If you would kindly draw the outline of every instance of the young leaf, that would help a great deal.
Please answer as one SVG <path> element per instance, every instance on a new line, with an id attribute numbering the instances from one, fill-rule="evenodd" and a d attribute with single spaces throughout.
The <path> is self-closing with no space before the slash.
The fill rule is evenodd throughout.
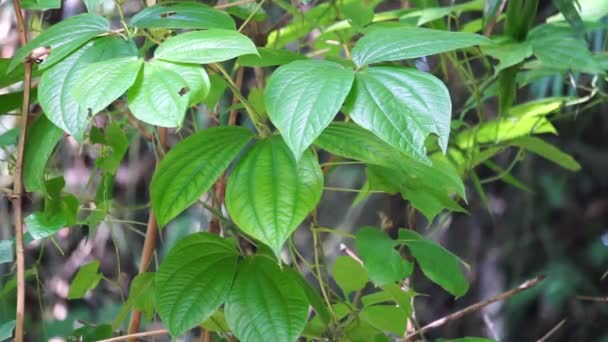
<path id="1" fill-rule="evenodd" d="M 13 241 L 11 240 L 0 240 L 0 264 L 7 263 L 9 263 L 13 261 Z"/>
<path id="2" fill-rule="evenodd" d="M 356 235 L 356 245 L 364 264 L 364 266 L 370 278 L 375 284 L 380 286 L 398 281 L 402 281 L 411 274 L 413 267 L 412 263 L 402 258 L 398 252 L 394 248 L 398 243 L 393 240 L 378 228 L 372 227 L 362 227 Z"/>
<path id="3" fill-rule="evenodd" d="M 236 247 L 232 241 L 223 238 L 209 233 L 195 233 L 180 241 L 172 248 L 159 268 L 155 278 L 155 297 L 159 315 L 173 336 L 177 336 L 210 317 L 225 300 L 229 294 L 237 268 L 237 260 L 238 256 Z"/>
<path id="4" fill-rule="evenodd" d="M 315 207 L 320 199 L 323 186 L 323 175 L 317 160 L 310 151 L 304 153 L 299 163 L 296 162 L 287 146 L 279 135 L 257 142 L 237 164 L 228 181 L 226 193 L 226 206 L 233 220 L 243 231 L 271 247 L 275 254 L 279 255 L 283 244 L 298 226 Z"/>
<path id="5" fill-rule="evenodd" d="M 23 181 L 26 191 L 31 192 L 45 192 L 44 181 L 44 175 L 47 162 L 53 151 L 63 134 L 62 130 L 53 124 L 42 114 L 28 129 L 26 142 L 25 146 L 23 168 Z"/>
<path id="6" fill-rule="evenodd" d="M 244 128 L 238 127 L 219 127 L 208 129 L 190 136 L 174 146 L 161 162 L 155 172 L 150 187 L 152 207 L 157 216 L 158 224 L 162 227 L 184 210 L 197 201 L 200 196 L 208 190 L 236 156 L 252 138 L 252 134 Z"/>
<path id="7" fill-rule="evenodd" d="M 365 306 L 361 311 L 360 318 L 381 331 L 389 332 L 403 337 L 405 330 L 408 320 L 408 316 L 406 312 L 398 307 L 389 305 L 375 305 L 371 306 Z"/>
<path id="8" fill-rule="evenodd" d="M 81 267 L 76 275 L 72 281 L 70 286 L 68 295 L 68 299 L 78 299 L 84 297 L 87 292 L 88 291 L 95 288 L 103 277 L 99 272 L 100 261 L 96 260 Z"/>
<path id="9" fill-rule="evenodd" d="M 383 140 L 418 160 L 426 160 L 425 137 L 432 133 L 438 135 L 440 146 L 445 153 L 449 136 L 451 113 L 451 100 L 447 89 L 441 81 L 432 75 L 413 69 L 386 67 L 375 67 L 356 73 L 354 85 L 346 104 L 351 117 L 356 123 L 372 132 Z"/>
<path id="10" fill-rule="evenodd" d="M 353 80 L 353 73 L 351 69 L 347 69 L 336 63 L 316 60 L 308 60 L 304 61 L 296 61 L 278 68 L 271 77 L 265 91 L 265 102 L 269 117 L 278 130 L 298 161 L 302 154 L 319 135 L 331 122 L 340 109 L 351 88 Z"/>
<path id="11" fill-rule="evenodd" d="M 530 136 L 525 136 L 516 139 L 511 142 L 512 145 L 519 146 L 540 156 L 555 163 L 568 170 L 573 171 L 579 171 L 581 168 L 580 164 L 571 156 L 553 145 L 539 138 Z"/>
<path id="12" fill-rule="evenodd" d="M 334 279 L 343 291 L 345 296 L 347 296 L 352 292 L 362 289 L 368 281 L 368 278 L 364 268 L 361 264 L 352 258 L 347 256 L 339 256 L 336 260 L 333 266 L 332 272 Z"/>
<path id="13" fill-rule="evenodd" d="M 353 60 L 358 67 L 375 63 L 416 58 L 448 51 L 483 44 L 489 41 L 486 37 L 477 34 L 409 27 L 378 29 L 366 35 L 358 41 L 352 51 Z"/>
<path id="14" fill-rule="evenodd" d="M 146 8 L 134 15 L 130 21 L 130 25 L 139 28 L 158 28 L 181 29 L 236 29 L 235 24 L 233 19 L 226 13 L 200 3 L 188 2 L 171 5 L 155 5 Z"/>
<path id="15" fill-rule="evenodd" d="M 94 62 L 106 59 L 136 55 L 137 51 L 133 42 L 113 37 L 102 37 L 86 44 L 52 67 L 43 74 L 39 87 L 39 98 L 40 104 L 49 120 L 69 134 L 73 136 L 77 141 L 82 142 L 86 128 L 89 122 L 89 114 L 87 108 L 78 105 L 72 94 L 72 90 L 86 66 Z"/>
<path id="16" fill-rule="evenodd" d="M 219 29 L 211 29 L 204 31 L 196 31 L 183 33 L 168 39 L 157 47 L 154 54 L 155 58 L 176 62 L 203 64 L 219 62 L 231 59 L 242 55 L 253 54 L 257 54 L 256 47 L 250 39 L 236 31 Z"/>
<path id="17" fill-rule="evenodd" d="M 237 63 L 241 66 L 248 67 L 264 67 L 288 64 L 293 61 L 307 59 L 304 55 L 299 54 L 286 50 L 267 48 L 257 48 L 258 54 L 259 55 L 251 54 L 241 56 L 237 59 Z"/>
<path id="18" fill-rule="evenodd" d="M 72 89 L 72 94 L 78 104 L 89 111 L 91 115 L 94 115 L 107 107 L 115 100 L 125 93 L 130 86 L 135 82 L 142 64 L 142 60 L 135 57 L 121 57 L 90 64 L 82 70 L 81 75 L 75 83 Z M 94 93 L 90 89 L 95 89 Z"/>
<path id="19" fill-rule="evenodd" d="M 245 260 L 240 265 L 236 279 L 225 306 L 225 313 L 228 324 L 236 336 L 243 342 L 276 341 L 295 342 L 304 328 L 308 312 L 308 303 L 305 293 L 294 278 L 290 276 L 280 269 L 276 263 L 265 257 L 256 256 Z"/>
<path id="20" fill-rule="evenodd" d="M 3 341 L 11 338 L 12 337 L 16 322 L 15 320 L 9 320 L 7 321 L 6 321 L 0 325 L 0 341 Z"/>
<path id="21" fill-rule="evenodd" d="M 466 293 L 469 287 L 468 281 L 462 271 L 460 265 L 459 258 L 441 246 L 431 241 L 424 238 L 412 230 L 401 229 L 399 232 L 399 242 L 406 245 L 416 259 L 426 277 L 436 283 L 456 297 L 460 297 Z"/>
<path id="22" fill-rule="evenodd" d="M 26 57 L 35 49 L 41 47 L 50 47 L 50 53 L 46 59 L 40 65 L 40 69 L 49 67 L 58 62 L 82 45 L 94 37 L 105 32 L 109 31 L 109 22 L 104 18 L 95 14 L 85 13 L 64 20 L 54 25 L 43 31 L 40 35 L 33 39 L 26 45 L 20 48 L 15 55 L 7 70 L 10 71 L 23 62 Z M 95 88 L 87 88 L 89 90 Z"/>

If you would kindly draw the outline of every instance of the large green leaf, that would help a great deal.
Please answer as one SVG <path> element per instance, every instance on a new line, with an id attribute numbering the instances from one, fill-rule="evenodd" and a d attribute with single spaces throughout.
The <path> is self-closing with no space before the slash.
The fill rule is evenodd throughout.
<path id="1" fill-rule="evenodd" d="M 44 180 L 44 176 L 47 162 L 53 151 L 63 134 L 62 130 L 53 124 L 42 114 L 37 120 L 28 127 L 27 136 L 25 146 L 23 168 L 23 181 L 26 191 L 31 192 L 40 192 L 45 191 Z"/>
<path id="2" fill-rule="evenodd" d="M 368 278 L 364 268 L 359 262 L 348 256 L 341 256 L 336 259 L 332 269 L 333 278 L 343 291 L 346 297 L 352 292 L 360 290 L 365 286 L 368 281 Z"/>
<path id="3" fill-rule="evenodd" d="M 472 46 L 487 43 L 488 39 L 485 37 L 477 34 L 409 27 L 378 29 L 366 35 L 358 41 L 352 51 L 353 61 L 360 67 L 369 64 L 382 62 L 416 58 L 448 51 Z"/>
<path id="4" fill-rule="evenodd" d="M 52 66 L 64 58 L 73 51 L 94 37 L 110 30 L 108 21 L 104 17 L 89 13 L 85 13 L 65 19 L 43 31 L 40 35 L 33 39 L 26 45 L 20 48 L 15 55 L 7 70 L 10 71 L 18 65 L 22 63 L 27 56 L 35 49 L 41 47 L 50 47 L 50 53 L 46 59 L 40 65 L 40 69 Z"/>
<path id="5" fill-rule="evenodd" d="M 467 280 L 461 269 L 459 258 L 441 246 L 423 237 L 411 230 L 403 229 L 399 231 L 399 242 L 405 244 L 410 250 L 412 254 L 416 259 L 426 277 L 436 283 L 456 297 L 460 297 L 467 292 L 469 285 Z"/>
<path id="6" fill-rule="evenodd" d="M 238 255 L 234 242 L 209 233 L 195 233 L 180 241 L 174 246 L 160 266 L 155 279 L 155 296 L 159 315 L 173 336 L 177 336 L 210 317 L 226 299 L 230 291 L 237 268 Z"/>
<path id="7" fill-rule="evenodd" d="M 379 229 L 374 227 L 362 227 L 356 235 L 356 246 L 363 261 L 366 270 L 370 278 L 375 284 L 380 286 L 403 280 L 410 275 L 413 269 L 413 264 L 401 257 L 399 253 L 394 247 L 399 244 Z"/>
<path id="8" fill-rule="evenodd" d="M 309 151 L 304 153 L 299 163 L 296 162 L 287 146 L 278 135 L 265 140 L 257 142 L 237 164 L 228 181 L 226 193 L 226 206 L 235 223 L 246 233 L 270 246 L 278 257 L 283 244 L 297 227 L 316 206 L 321 196 L 323 185 L 323 176 L 316 157 Z"/>
<path id="9" fill-rule="evenodd" d="M 89 290 L 93 289 L 97 286 L 99 282 L 103 277 L 103 275 L 99 273 L 99 268 L 100 264 L 99 260 L 95 260 L 81 267 L 72 281 L 69 288 L 68 299 L 76 299 L 83 298 Z"/>
<path id="10" fill-rule="evenodd" d="M 231 59 L 242 55 L 253 54 L 257 54 L 256 47 L 250 39 L 236 31 L 220 29 L 211 29 L 204 31 L 196 31 L 183 33 L 168 39 L 157 47 L 154 54 L 155 58 L 176 62 L 203 64 L 219 62 Z"/>
<path id="11" fill-rule="evenodd" d="M 243 342 L 276 341 L 283 341 L 288 342 L 297 340 L 306 323 L 309 303 L 304 292 L 296 280 L 288 274 L 281 270 L 277 264 L 268 258 L 259 256 L 245 259 L 241 264 L 231 292 L 225 307 L 225 313 L 228 324 L 236 336 Z"/>
<path id="12" fill-rule="evenodd" d="M 150 188 L 152 207 L 157 217 L 158 223 L 161 227 L 198 200 L 200 196 L 208 190 L 252 137 L 251 133 L 243 127 L 219 127 L 208 129 L 190 136 L 174 146 L 160 163 L 153 177 Z"/>
<path id="13" fill-rule="evenodd" d="M 259 55 L 251 54 L 241 56 L 236 60 L 240 66 L 251 67 L 263 67 L 281 65 L 287 64 L 296 60 L 307 59 L 304 55 L 299 54 L 286 50 L 267 48 L 257 48 Z"/>
<path id="14" fill-rule="evenodd" d="M 285 141 L 298 161 L 302 154 L 319 135 L 331 122 L 340 109 L 351 88 L 353 80 L 353 73 L 351 69 L 347 69 L 336 63 L 316 60 L 294 61 L 277 69 L 270 79 L 265 92 L 265 101 L 267 112 L 273 124 L 277 127 Z"/>
<path id="15" fill-rule="evenodd" d="M 366 306 L 361 310 L 360 317 L 363 320 L 381 331 L 393 333 L 399 336 L 403 336 L 408 320 L 408 316 L 405 311 L 396 306 L 386 305 L 375 305 L 371 306 Z"/>
<path id="16" fill-rule="evenodd" d="M 413 69 L 386 67 L 378 67 L 368 69 L 357 73 L 352 91 L 347 100 L 347 107 L 353 120 L 362 127 L 368 129 L 385 141 L 411 156 L 421 160 L 426 160 L 425 138 L 432 133 L 438 135 L 439 145 L 446 152 L 450 128 L 451 110 L 451 100 L 447 89 L 441 81 L 432 75 Z"/>
<path id="17" fill-rule="evenodd" d="M 97 61 L 120 57 L 137 56 L 137 51 L 133 42 L 114 37 L 102 37 L 86 44 L 46 71 L 41 78 L 38 95 L 40 104 L 49 120 L 72 136 L 81 143 L 90 118 L 86 108 L 78 105 L 73 96 L 72 91 L 76 83 L 86 66 Z"/>
<path id="18" fill-rule="evenodd" d="M 152 63 L 144 63 L 143 71 L 128 92 L 128 98 L 129 108 L 132 112 L 134 116 L 140 120 L 149 124 L 164 127 L 181 127 L 189 102 L 189 98 L 187 90 L 189 88 L 187 82 L 177 73 L 160 65 Z M 193 66 L 192 68 L 203 70 L 199 67 Z"/>
<path id="19" fill-rule="evenodd" d="M 571 171 L 578 171 L 581 169 L 581 165 L 571 156 L 553 145 L 539 138 L 530 136 L 524 136 L 511 141 L 511 144 L 517 146 L 521 147 L 536 154 L 561 166 L 562 167 Z"/>
<path id="20" fill-rule="evenodd" d="M 142 28 L 159 28 L 182 29 L 209 29 L 213 28 L 226 29 L 235 29 L 235 24 L 233 19 L 226 13 L 200 3 L 190 2 L 185 2 L 172 5 L 157 5 L 146 8 L 134 15 L 130 22 L 131 26 Z"/>
<path id="21" fill-rule="evenodd" d="M 130 86 L 135 82 L 141 68 L 142 60 L 135 57 L 121 57 L 90 64 L 86 67 L 82 71 L 72 90 L 73 97 L 79 105 L 89 110 L 91 115 L 94 115 L 107 107 L 115 100 L 125 93 Z M 94 93 L 90 89 L 95 89 Z"/>

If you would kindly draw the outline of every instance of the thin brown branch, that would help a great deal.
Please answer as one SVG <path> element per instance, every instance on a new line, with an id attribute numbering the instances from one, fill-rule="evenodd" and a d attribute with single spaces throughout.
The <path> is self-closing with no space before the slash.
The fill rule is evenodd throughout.
<path id="1" fill-rule="evenodd" d="M 20 133 L 17 148 L 17 159 L 13 176 L 13 194 L 11 199 L 15 223 L 15 240 L 17 271 L 17 292 L 16 313 L 15 342 L 21 342 L 24 340 L 25 291 L 25 259 L 24 252 L 22 200 L 24 191 L 22 178 L 23 170 L 24 148 L 25 146 L 29 109 L 32 69 L 32 64 L 30 60 L 25 60 L 24 85 L 23 98 L 20 122 Z M 21 45 L 24 46 L 27 42 L 26 26 L 19 0 L 13 0 L 13 4 L 15 12 Z"/>
<path id="2" fill-rule="evenodd" d="M 141 337 L 157 336 L 162 335 L 166 335 L 170 332 L 166 329 L 161 329 L 159 330 L 149 331 L 145 332 L 130 334 L 111 338 L 107 339 L 100 340 L 97 342 L 115 342 L 128 340 L 132 339 L 134 340 Z"/>
<path id="3" fill-rule="evenodd" d="M 156 244 L 157 230 L 158 232 L 157 222 L 153 211 L 150 210 L 147 227 L 139 270 L 139 274 L 146 272 L 154 254 Z M 128 329 L 128 333 L 132 335 L 136 334 L 139 329 L 142 312 L 133 309 Z M 168 136 L 168 132 L 167 128 L 159 128 L 159 158 L 163 157 L 168 148 L 167 140 Z M 135 337 L 129 337 L 128 341 L 135 341 Z"/>
<path id="4" fill-rule="evenodd" d="M 411 338 L 443 325 L 450 321 L 458 319 L 464 316 L 477 311 L 493 303 L 504 300 L 518 293 L 537 286 L 546 276 L 538 276 L 529 280 L 528 280 L 517 287 L 502 293 L 496 296 L 471 305 L 463 309 L 448 315 L 432 322 L 412 333 L 407 335 L 402 341 L 406 341 Z"/>
<path id="5" fill-rule="evenodd" d="M 575 298 L 582 301 L 586 301 L 603 302 L 608 302 L 608 295 L 607 297 L 589 296 L 581 295 L 577 295 Z"/>
<path id="6" fill-rule="evenodd" d="M 548 332 L 545 335 L 539 339 L 538 340 L 537 342 L 544 342 L 546 341 L 556 332 L 565 324 L 566 320 L 567 319 L 564 319 L 561 321 Z"/>
<path id="7" fill-rule="evenodd" d="M 490 36 L 495 26 L 498 21 L 500 14 L 502 13 L 507 2 L 507 0 L 502 0 L 499 8 L 496 14 L 491 23 L 488 24 L 484 33 L 485 36 Z"/>

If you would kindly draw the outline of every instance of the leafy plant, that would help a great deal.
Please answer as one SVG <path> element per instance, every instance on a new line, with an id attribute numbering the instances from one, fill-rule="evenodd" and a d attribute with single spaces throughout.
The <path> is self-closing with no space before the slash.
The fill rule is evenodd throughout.
<path id="1" fill-rule="evenodd" d="M 568 0 L 555 1 L 567 20 L 534 25 L 538 0 L 509 0 L 503 36 L 491 33 L 495 23 L 504 19 L 499 1 L 473 1 L 449 7 L 429 7 L 373 12 L 376 1 L 345 0 L 316 4 L 305 13 L 281 0 L 275 4 L 293 16 L 292 22 L 264 33 L 265 47 L 249 28 L 252 21 L 267 21 L 263 5 L 226 3 L 223 10 L 192 2 L 164 3 L 144 8 L 126 20 L 118 1 L 121 29 L 113 29 L 107 18 L 95 13 L 96 4 L 87 2 L 90 13 L 76 15 L 49 27 L 19 49 L 11 60 L 1 60 L 2 87 L 16 84 L 22 63 L 32 66 L 34 50 L 49 50 L 32 77 L 40 75 L 37 96 L 43 114 L 28 127 L 22 162 L 24 189 L 44 195 L 44 209 L 24 218 L 31 240 L 48 239 L 63 227 L 87 225 L 92 231 L 99 222 L 111 219 L 113 180 L 130 143 L 143 136 L 154 149 L 158 162 L 150 184 L 150 217 L 140 275 L 132 281 L 130 294 L 112 328 L 118 329 L 129 310 L 143 311 L 150 320 L 156 314 L 174 338 L 197 326 L 224 336 L 232 335 L 243 341 L 295 341 L 301 336 L 314 340 L 385 341 L 412 333 L 408 328 L 417 294 L 408 282 L 415 268 L 456 298 L 465 296 L 469 286 L 461 259 L 411 226 L 388 234 L 387 227 L 362 227 L 355 236 L 318 225 L 315 211 L 323 195 L 326 176 L 338 165 L 359 164 L 365 169 L 366 181 L 357 200 L 376 192 L 400 195 L 431 224 L 442 211 L 467 212 L 465 182 L 470 181 L 483 200 L 483 184 L 499 180 L 518 185 L 510 172 L 525 152 L 536 153 L 573 172 L 581 168 L 575 159 L 543 139 L 540 134 L 557 133 L 549 117 L 562 108 L 594 99 L 597 89 L 582 98 L 552 98 L 537 102 L 517 103 L 517 90 L 525 73 L 583 73 L 605 78 L 606 64 L 587 48 L 585 32 L 599 23 L 586 21 Z M 95 165 L 100 179 L 90 215 L 82 219 L 88 203 L 64 190 L 65 182 L 48 163 L 58 143 L 71 135 L 78 144 L 101 149 Z M 158 226 L 162 233 L 173 228 L 171 222 L 192 207 L 201 205 L 213 213 L 216 227 L 184 237 L 166 255 L 155 272 L 147 272 Z M 318 239 L 321 232 L 345 235 L 356 251 L 336 259 L 331 273 L 341 292 L 330 285 Z M 81 298 L 104 278 L 99 272 L 99 260 L 82 267 L 71 284 L 69 298 Z M 297 229 L 313 234 L 314 263 L 300 254 L 290 240 Z M 451 70 L 467 85 L 470 98 L 456 101 L 443 81 Z M 483 29 L 481 21 L 460 25 L 458 13 L 483 10 L 485 35 L 476 34 Z M 258 76 L 257 86 L 244 95 L 242 78 L 252 67 Z M 516 159 L 504 169 L 493 162 L 498 154 L 518 150 Z M 198 123 L 201 113 L 218 113 L 216 128 Z M 499 114 L 493 117 L 484 112 L 488 100 L 498 96 Z M 485 166 L 495 171 L 494 177 L 480 180 L 477 171 Z M 479 60 L 485 74 L 477 79 L 469 61 Z M 224 92 L 235 96 L 231 106 L 218 103 Z M 132 318 L 129 333 L 137 332 L 140 320 Z M 316 279 L 311 286 L 304 277 L 309 273 Z M 84 329 L 73 336 L 83 336 L 94 333 Z M 445 25 L 447 15 L 459 25 Z M 6 138 L 6 145 L 15 143 L 13 134 Z M 12 260 L 4 250 L 0 261 Z M 17 329 L 23 329 L 23 319 L 18 316 Z M 2 326 L 3 338 L 11 323 Z M 50 8 L 55 4 L 29 5 Z M 319 33 L 304 40 L 315 29 Z M 169 150 L 168 132 L 173 139 Z"/>

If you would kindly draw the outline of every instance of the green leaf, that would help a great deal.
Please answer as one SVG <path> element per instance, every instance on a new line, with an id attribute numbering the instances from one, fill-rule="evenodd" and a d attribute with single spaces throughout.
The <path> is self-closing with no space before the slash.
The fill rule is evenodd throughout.
<path id="1" fill-rule="evenodd" d="M 101 12 L 100 8 L 104 1 L 105 0 L 83 0 L 83 1 L 88 12 L 93 13 L 97 12 Z"/>
<path id="2" fill-rule="evenodd" d="M 233 16 L 241 19 L 246 20 L 251 16 L 251 20 L 258 22 L 266 20 L 267 14 L 263 7 L 259 7 L 258 3 L 252 2 L 248 2 L 237 5 L 233 5 L 224 9 L 227 12 Z M 227 3 L 233 3 L 238 2 L 238 0 L 228 0 Z"/>
<path id="3" fill-rule="evenodd" d="M 3 341 L 11 338 L 12 337 L 16 322 L 15 320 L 10 320 L 5 322 L 0 325 L 0 341 Z"/>
<path id="4" fill-rule="evenodd" d="M 61 7 L 61 0 L 25 0 L 23 1 L 22 1 L 21 5 L 23 9 L 34 10 L 40 10 L 57 9 Z"/>
<path id="5" fill-rule="evenodd" d="M 426 160 L 425 137 L 432 133 L 438 135 L 440 148 L 446 152 L 450 128 L 451 110 L 451 100 L 447 89 L 441 81 L 432 75 L 413 69 L 386 67 L 376 67 L 367 69 L 356 74 L 354 85 L 346 105 L 350 112 L 350 116 L 357 124 L 371 131 L 383 140 L 411 156 L 420 160 Z"/>
<path id="6" fill-rule="evenodd" d="M 366 295 L 361 298 L 361 300 L 364 306 L 369 306 L 384 303 L 392 303 L 406 314 L 407 317 L 410 317 L 413 311 L 412 300 L 415 295 L 414 291 L 407 291 L 401 288 L 401 286 L 396 284 L 388 284 L 383 286 L 381 291 Z"/>
<path id="7" fill-rule="evenodd" d="M 456 297 L 460 297 L 466 293 L 469 287 L 468 281 L 462 271 L 460 265 L 459 258 L 441 246 L 423 237 L 411 230 L 400 229 L 399 234 L 399 242 L 405 244 L 410 250 L 412 254 L 416 259 L 426 277 L 436 283 Z"/>
<path id="8" fill-rule="evenodd" d="M 237 261 L 238 255 L 234 242 L 209 233 L 195 233 L 178 242 L 171 250 L 160 266 L 155 279 L 155 296 L 159 315 L 173 336 L 178 336 L 211 316 L 226 299 L 230 291 L 237 268 Z"/>
<path id="9" fill-rule="evenodd" d="M 280 269 L 276 263 L 265 257 L 259 256 L 245 259 L 241 264 L 236 278 L 225 307 L 225 313 L 228 324 L 238 339 L 243 342 L 276 341 L 296 341 L 306 324 L 309 303 L 304 292 L 296 280 Z"/>
<path id="10" fill-rule="evenodd" d="M 152 320 L 156 304 L 154 279 L 156 274 L 152 272 L 145 272 L 137 275 L 133 279 L 130 286 L 129 296 L 116 317 L 113 324 L 114 329 L 120 326 L 122 322 L 132 309 L 142 312 L 147 320 Z"/>
<path id="11" fill-rule="evenodd" d="M 135 57 L 123 57 L 119 58 L 115 58 L 90 64 L 82 70 L 80 76 L 76 81 L 72 90 L 72 94 L 78 104 L 89 111 L 91 115 L 94 115 L 107 107 L 115 100 L 125 93 L 130 86 L 135 82 L 141 68 L 142 60 Z M 91 92 L 90 89 L 95 89 L 95 92 Z"/>
<path id="12" fill-rule="evenodd" d="M 252 135 L 247 129 L 240 127 L 218 127 L 208 129 L 193 135 L 176 144 L 163 159 L 156 170 L 150 187 L 152 207 L 157 216 L 158 224 L 162 227 L 184 210 L 197 201 L 199 197 L 211 187 L 232 161 L 251 139 Z"/>
<path id="13" fill-rule="evenodd" d="M 217 104 L 224 93 L 227 86 L 226 82 L 224 81 L 222 77 L 216 74 L 210 74 L 209 77 L 210 85 L 210 89 L 209 93 L 203 101 L 206 106 L 213 111 L 214 111 Z"/>
<path id="14" fill-rule="evenodd" d="M 494 58 L 499 60 L 499 64 L 495 66 L 495 72 L 497 73 L 509 67 L 519 64 L 532 55 L 532 46 L 529 41 L 517 42 L 507 38 L 497 39 L 491 44 L 481 46 L 483 53 L 491 56 Z"/>
<path id="15" fill-rule="evenodd" d="M 159 45 L 154 54 L 155 58 L 176 62 L 203 64 L 214 63 L 231 59 L 242 55 L 253 54 L 257 54 L 256 47 L 250 39 L 236 31 L 219 29 L 211 29 L 204 31 L 196 31 L 183 33 L 168 39 Z"/>
<path id="16" fill-rule="evenodd" d="M 596 22 L 603 18 L 604 16 L 608 15 L 608 3 L 604 1 L 590 0 L 577 0 L 578 6 L 580 10 L 579 13 L 582 19 L 588 22 Z M 555 15 L 547 18 L 547 22 L 563 21 L 564 19 L 563 14 L 559 13 Z"/>
<path id="17" fill-rule="evenodd" d="M 3 132 L 0 136 L 0 147 L 5 147 L 13 145 L 16 145 L 19 137 L 20 131 L 19 133 L 19 128 L 13 128 Z"/>
<path id="18" fill-rule="evenodd" d="M 225 318 L 224 312 L 219 309 L 211 315 L 208 319 L 201 324 L 202 328 L 210 331 L 219 332 L 230 332 L 230 328 L 229 328 Z"/>
<path id="19" fill-rule="evenodd" d="M 27 137 L 25 145 L 23 168 L 23 181 L 26 191 L 31 192 L 45 192 L 44 181 L 44 176 L 47 162 L 53 151 L 63 134 L 62 130 L 53 124 L 44 116 L 40 116 L 32 125 L 28 127 Z"/>
<path id="20" fill-rule="evenodd" d="M 340 8 L 340 12 L 344 17 L 350 21 L 353 27 L 361 27 L 367 25 L 371 23 L 374 17 L 374 12 L 373 7 L 358 1 L 354 2 L 344 3 Z"/>
<path id="21" fill-rule="evenodd" d="M 3 75 L 0 78 L 0 89 L 18 82 L 23 81 L 24 77 L 24 65 L 20 64 L 10 70 L 8 69 L 10 64 L 12 60 L 7 58 L 0 58 L 0 75 Z"/>
<path id="22" fill-rule="evenodd" d="M 13 262 L 13 241 L 11 240 L 0 240 L 0 264 Z"/>
<path id="23" fill-rule="evenodd" d="M 26 217 L 24 221 L 28 228 L 28 233 L 32 238 L 34 240 L 39 240 L 53 235 L 62 228 L 66 226 L 66 222 L 65 218 L 61 215 L 57 214 L 53 215 L 48 215 L 43 212 L 34 212 Z"/>
<path id="24" fill-rule="evenodd" d="M 278 68 L 273 74 L 269 81 L 265 91 L 265 102 L 269 117 L 278 130 L 298 161 L 302 154 L 319 135 L 331 122 L 340 109 L 352 85 L 353 79 L 353 71 L 335 63 L 316 60 L 307 60 L 305 61 L 296 61 Z"/>
<path id="25" fill-rule="evenodd" d="M 329 311 L 319 293 L 316 289 L 312 287 L 302 275 L 295 270 L 291 268 L 283 268 L 284 272 L 290 274 L 298 283 L 305 293 L 311 306 L 313 307 L 316 312 L 318 316 L 314 317 L 320 318 L 322 322 L 326 324 L 330 322 L 331 317 Z"/>
<path id="26" fill-rule="evenodd" d="M 77 81 L 88 64 L 102 60 L 119 57 L 134 56 L 138 53 L 133 42 L 114 37 L 102 37 L 86 44 L 46 71 L 42 76 L 39 87 L 39 96 L 40 104 L 49 120 L 72 136 L 81 143 L 90 119 L 87 108 L 78 105 L 72 93 Z M 88 91 L 89 95 L 96 93 Z"/>
<path id="27" fill-rule="evenodd" d="M 290 151 L 280 136 L 274 136 L 268 139 L 257 142 L 237 164 L 227 183 L 226 198 L 226 206 L 233 220 L 243 231 L 271 247 L 275 254 L 279 255 L 283 244 L 297 227 L 316 206 L 321 197 L 323 185 L 323 175 L 316 158 L 309 150 L 304 153 L 299 163 L 295 161 Z"/>
<path id="28" fill-rule="evenodd" d="M 356 235 L 356 245 L 364 264 L 364 266 L 370 278 L 375 284 L 379 286 L 403 280 L 410 275 L 413 269 L 413 264 L 400 256 L 399 252 L 394 249 L 398 243 L 392 239 L 378 228 L 370 227 L 362 227 Z"/>
<path id="29" fill-rule="evenodd" d="M 503 2 L 502 0 L 484 0 L 483 13 L 483 26 L 484 30 L 488 28 L 491 24 L 498 21 L 498 17 L 500 13 Z"/>
<path id="30" fill-rule="evenodd" d="M 211 86 L 209 77 L 205 69 L 198 65 L 194 64 L 168 62 L 160 60 L 152 60 L 150 63 L 172 71 L 178 74 L 184 80 L 188 87 L 186 93 L 189 100 L 189 106 L 202 102 L 209 95 Z"/>
<path id="31" fill-rule="evenodd" d="M 88 291 L 95 288 L 103 277 L 99 272 L 100 261 L 96 260 L 81 267 L 72 281 L 70 286 L 68 295 L 68 299 L 76 299 L 83 298 Z"/>
<path id="32" fill-rule="evenodd" d="M 375 305 L 371 306 L 365 306 L 360 313 L 360 318 L 374 327 L 384 332 L 389 332 L 403 337 L 405 330 L 408 320 L 408 316 L 406 312 L 395 306 L 385 305 Z"/>
<path id="33" fill-rule="evenodd" d="M 443 31 L 423 28 L 405 27 L 378 29 L 371 32 L 358 41 L 352 51 L 353 60 L 358 67 L 375 63 L 407 59 L 411 59 L 486 43 L 489 41 L 486 37 L 480 35 L 469 33 Z"/>
<path id="34" fill-rule="evenodd" d="M 153 63 L 144 63 L 143 71 L 128 92 L 128 96 L 129 108 L 135 117 L 140 120 L 149 124 L 164 127 L 181 127 L 189 101 L 189 97 L 187 94 L 188 85 L 184 79 L 176 72 Z"/>
<path id="35" fill-rule="evenodd" d="M 23 91 L 17 91 L 19 92 L 14 92 L 0 95 L 0 114 L 10 113 L 19 109 L 22 107 L 23 99 Z M 37 100 L 37 89 L 35 88 L 30 90 L 30 104 L 35 104 Z"/>
<path id="36" fill-rule="evenodd" d="M 33 39 L 26 45 L 20 48 L 17 52 L 8 68 L 9 72 L 22 63 L 27 56 L 35 49 L 41 47 L 50 47 L 50 53 L 46 59 L 40 64 L 39 68 L 43 69 L 51 66 L 64 58 L 73 51 L 94 37 L 110 30 L 108 21 L 104 18 L 95 14 L 85 13 L 65 19 L 43 31 L 40 35 Z M 87 91 L 91 89 L 96 88 L 87 88 Z"/>
<path id="37" fill-rule="evenodd" d="M 585 33 L 585 26 L 581 17 L 581 16 L 576 7 L 578 4 L 578 0 L 553 0 L 553 3 L 572 27 L 574 31 L 578 37 L 584 37 Z"/>
<path id="38" fill-rule="evenodd" d="M 140 28 L 159 28 L 182 29 L 236 29 L 234 21 L 228 14 L 203 4 L 192 2 L 185 2 L 167 6 L 159 5 L 152 6 L 144 9 L 133 16 L 129 25 Z"/>
<path id="39" fill-rule="evenodd" d="M 258 55 L 253 54 L 249 54 L 241 56 L 237 59 L 237 63 L 241 66 L 246 67 L 264 67 L 288 64 L 289 63 L 298 60 L 306 60 L 305 56 L 286 50 L 267 48 L 257 48 Z"/>
<path id="40" fill-rule="evenodd" d="M 73 331 L 68 337 L 68 340 L 83 342 L 93 342 L 102 340 L 107 339 L 112 337 L 112 327 L 108 324 L 104 324 L 98 326 L 86 325 Z"/>
<path id="41" fill-rule="evenodd" d="M 105 147 L 101 150 L 102 154 L 98 156 L 95 162 L 96 166 L 105 172 L 112 175 L 116 173 L 124 156 L 129 146 L 129 142 L 125 133 L 118 122 L 114 122 L 105 127 L 104 136 L 91 138 L 91 143 L 101 143 Z"/>
<path id="42" fill-rule="evenodd" d="M 511 141 L 512 145 L 518 146 L 534 153 L 546 159 L 551 161 L 564 168 L 571 171 L 579 171 L 581 168 L 580 164 L 571 156 L 553 145 L 539 138 L 530 136 L 524 136 Z"/>
<path id="43" fill-rule="evenodd" d="M 351 292 L 360 290 L 367 284 L 368 278 L 364 268 L 361 264 L 352 258 L 347 256 L 339 256 L 336 260 L 333 266 L 332 272 L 334 279 L 343 291 L 345 296 L 348 296 Z"/>

